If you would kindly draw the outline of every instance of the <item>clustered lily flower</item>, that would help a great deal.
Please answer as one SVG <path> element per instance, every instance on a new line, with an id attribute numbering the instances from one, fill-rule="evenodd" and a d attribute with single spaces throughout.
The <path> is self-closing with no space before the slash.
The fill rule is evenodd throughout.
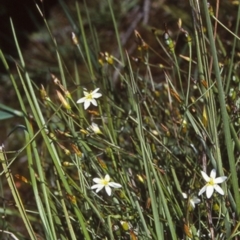
<path id="1" fill-rule="evenodd" d="M 96 189 L 96 193 L 97 193 L 105 187 L 105 190 L 108 195 L 111 196 L 112 191 L 111 187 L 114 188 L 119 188 L 123 187 L 119 184 L 114 182 L 110 182 L 110 176 L 108 174 L 104 177 L 106 178 L 94 178 L 93 180 L 96 184 L 91 187 L 91 189 Z"/>
<path id="2" fill-rule="evenodd" d="M 219 194 L 224 195 L 224 192 L 222 188 L 217 184 L 222 183 L 228 178 L 225 176 L 223 176 L 216 178 L 216 169 L 212 169 L 211 173 L 210 174 L 210 178 L 205 172 L 201 171 L 202 176 L 206 182 L 206 185 L 200 190 L 198 194 L 199 196 L 206 191 L 206 194 L 207 198 L 210 198 L 212 195 L 215 189 Z"/>
<path id="3" fill-rule="evenodd" d="M 85 96 L 81 98 L 76 102 L 79 103 L 84 103 L 84 108 L 85 110 L 91 105 L 89 104 L 94 104 L 92 105 L 97 106 L 97 101 L 95 100 L 103 95 L 100 93 L 98 93 L 99 88 L 98 88 L 93 91 L 87 92 L 85 88 L 84 90 L 86 91 L 83 91 L 84 95 Z"/>

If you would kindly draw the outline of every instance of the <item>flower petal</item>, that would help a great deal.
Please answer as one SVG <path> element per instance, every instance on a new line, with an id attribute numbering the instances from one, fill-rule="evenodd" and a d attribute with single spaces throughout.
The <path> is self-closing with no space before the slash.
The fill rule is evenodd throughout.
<path id="1" fill-rule="evenodd" d="M 85 98 L 88 94 L 89 96 L 89 92 L 85 91 L 83 91 Z"/>
<path id="2" fill-rule="evenodd" d="M 203 188 L 202 186 L 202 189 L 199 191 L 198 196 L 202 195 L 206 190 L 206 184 Z"/>
<path id="3" fill-rule="evenodd" d="M 109 182 L 110 180 L 110 176 L 107 174 L 106 173 L 104 180 L 105 178 L 105 181 Z"/>
<path id="4" fill-rule="evenodd" d="M 188 199 L 186 198 L 188 197 L 186 193 L 183 192 L 182 195 L 184 199 Z"/>
<path id="5" fill-rule="evenodd" d="M 191 198 L 190 197 L 189 203 L 193 210 L 195 207 L 195 205 L 200 203 L 202 201 L 200 199 L 195 196 Z"/>
<path id="6" fill-rule="evenodd" d="M 79 103 L 83 103 L 85 101 L 85 97 L 81 98 L 76 102 Z"/>
<path id="7" fill-rule="evenodd" d="M 97 183 L 101 183 L 102 179 L 98 178 L 94 178 L 93 181 L 93 182 Z"/>
<path id="8" fill-rule="evenodd" d="M 114 182 L 109 182 L 109 184 L 107 184 L 111 187 L 116 188 L 120 188 L 123 186 L 119 184 Z"/>
<path id="9" fill-rule="evenodd" d="M 101 88 L 96 88 L 93 92 L 92 90 L 92 94 L 95 94 L 97 92 L 99 92 L 97 91 Z"/>
<path id="10" fill-rule="evenodd" d="M 227 178 L 226 176 L 222 176 L 217 178 L 214 180 L 214 183 L 217 184 L 224 182 Z"/>
<path id="11" fill-rule="evenodd" d="M 92 123 L 90 127 L 88 128 L 91 130 L 96 134 L 102 134 L 102 133 L 100 129 L 96 123 Z"/>
<path id="12" fill-rule="evenodd" d="M 224 192 L 222 188 L 218 185 L 214 185 L 214 188 L 219 194 L 224 195 Z"/>
<path id="13" fill-rule="evenodd" d="M 211 174 L 210 172 L 210 177 L 213 179 L 215 179 L 216 175 L 216 169 L 212 169 Z"/>
<path id="14" fill-rule="evenodd" d="M 92 95 L 94 99 L 95 98 L 98 98 L 102 96 L 102 94 L 100 93 L 96 93 Z"/>
<path id="15" fill-rule="evenodd" d="M 198 198 L 194 196 L 191 200 L 195 203 L 193 204 L 197 204 L 201 202 L 202 201 Z"/>
<path id="16" fill-rule="evenodd" d="M 111 196 L 111 192 L 112 192 L 111 188 L 107 185 L 106 184 L 105 189 L 106 191 L 109 196 Z"/>
<path id="17" fill-rule="evenodd" d="M 84 102 L 84 109 L 86 110 L 90 105 L 90 101 L 86 100 Z"/>
<path id="18" fill-rule="evenodd" d="M 95 189 L 99 187 L 99 184 L 94 184 L 96 185 L 91 186 L 91 189 Z"/>
<path id="19" fill-rule="evenodd" d="M 91 189 L 96 189 L 97 194 L 99 191 L 103 189 L 104 185 L 101 185 L 101 184 L 96 184 L 92 186 Z M 96 188 L 97 188 L 97 189 Z"/>
<path id="20" fill-rule="evenodd" d="M 207 198 L 210 198 L 212 195 L 214 191 L 214 187 L 211 185 L 210 185 L 206 187 L 206 194 Z"/>
<path id="21" fill-rule="evenodd" d="M 210 178 L 205 172 L 201 171 L 202 176 L 206 182 L 209 182 L 210 180 Z"/>
<path id="22" fill-rule="evenodd" d="M 195 203 L 191 200 L 190 199 L 189 203 L 193 210 L 195 207 Z"/>
<path id="23" fill-rule="evenodd" d="M 104 185 L 102 185 L 98 187 L 96 191 L 96 193 L 97 193 L 104 188 Z"/>
<path id="24" fill-rule="evenodd" d="M 91 103 L 95 106 L 97 106 L 97 101 L 95 99 L 91 99 Z"/>

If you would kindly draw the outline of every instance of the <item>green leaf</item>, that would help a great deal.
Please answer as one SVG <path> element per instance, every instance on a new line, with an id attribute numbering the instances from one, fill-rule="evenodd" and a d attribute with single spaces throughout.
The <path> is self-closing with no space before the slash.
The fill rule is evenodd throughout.
<path id="1" fill-rule="evenodd" d="M 6 105 L 0 103 L 0 120 L 3 120 L 11 118 L 18 116 L 19 117 L 23 117 L 24 115 L 23 113 L 19 111 L 6 106 Z"/>

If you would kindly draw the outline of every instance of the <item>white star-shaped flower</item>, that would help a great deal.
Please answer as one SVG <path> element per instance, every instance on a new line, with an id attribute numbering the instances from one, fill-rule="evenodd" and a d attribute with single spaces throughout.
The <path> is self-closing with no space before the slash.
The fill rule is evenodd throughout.
<path id="1" fill-rule="evenodd" d="M 96 189 L 96 193 L 97 193 L 105 187 L 105 189 L 108 195 L 110 196 L 112 191 L 111 187 L 114 188 L 119 188 L 123 187 L 119 184 L 114 182 L 110 182 L 110 176 L 108 174 L 104 177 L 106 178 L 94 178 L 93 180 L 96 184 L 91 187 L 91 189 Z"/>
<path id="2" fill-rule="evenodd" d="M 206 185 L 200 190 L 198 194 L 199 196 L 206 191 L 206 195 L 208 199 L 209 197 L 210 199 L 215 189 L 219 194 L 224 195 L 224 191 L 223 190 L 218 184 L 223 182 L 228 178 L 225 176 L 223 176 L 216 178 L 216 170 L 214 169 L 213 168 L 210 174 L 210 178 L 205 172 L 201 171 L 202 176 L 206 182 Z"/>
<path id="3" fill-rule="evenodd" d="M 99 88 L 98 88 L 93 91 L 87 92 L 85 88 L 84 90 L 86 91 L 83 91 L 84 95 L 85 96 L 81 98 L 76 102 L 79 103 L 84 103 L 84 108 L 85 110 L 89 107 L 91 103 L 95 106 L 97 106 L 97 102 L 98 101 L 94 100 L 102 96 L 102 94 L 100 93 L 98 93 Z"/>
<path id="4" fill-rule="evenodd" d="M 200 199 L 194 196 L 192 197 L 190 197 L 188 203 L 190 207 L 190 209 L 194 209 L 196 204 L 198 204 L 202 201 Z M 186 193 L 182 193 L 184 199 L 187 199 L 188 197 Z"/>

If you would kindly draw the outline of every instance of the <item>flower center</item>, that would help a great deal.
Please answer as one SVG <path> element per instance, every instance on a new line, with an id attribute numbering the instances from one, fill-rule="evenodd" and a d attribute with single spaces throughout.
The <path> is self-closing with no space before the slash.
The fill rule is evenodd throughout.
<path id="1" fill-rule="evenodd" d="M 209 182 L 206 184 L 209 186 L 213 186 L 214 184 L 214 179 L 212 178 L 210 178 Z"/>
<path id="2" fill-rule="evenodd" d="M 102 179 L 101 182 L 102 185 L 107 186 L 109 182 L 110 181 L 108 181 L 104 179 Z"/>
<path id="3" fill-rule="evenodd" d="M 92 93 L 89 93 L 86 97 L 86 99 L 93 99 Z"/>

